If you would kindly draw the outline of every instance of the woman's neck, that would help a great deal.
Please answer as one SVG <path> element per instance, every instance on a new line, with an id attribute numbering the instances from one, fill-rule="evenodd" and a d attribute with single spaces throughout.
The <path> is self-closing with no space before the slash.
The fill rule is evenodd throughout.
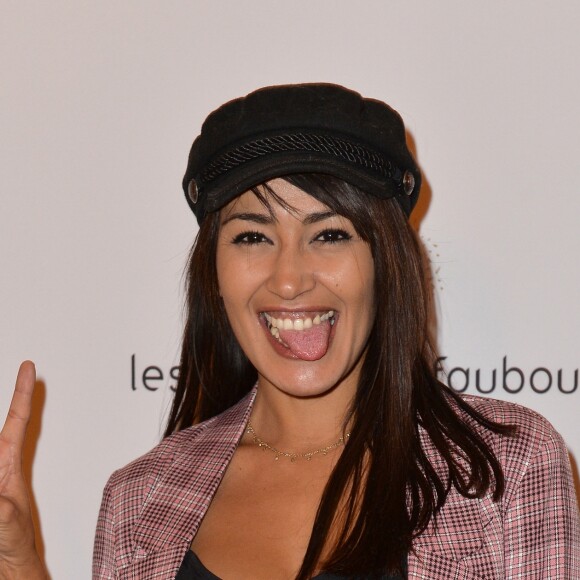
<path id="1" fill-rule="evenodd" d="M 284 392 L 261 376 L 258 382 L 258 390 L 251 417 L 252 426 L 260 438 L 279 449 L 300 453 L 310 451 L 314 448 L 327 446 L 346 434 L 345 421 L 356 389 L 345 382 L 321 395 L 309 397 L 298 397 Z"/>

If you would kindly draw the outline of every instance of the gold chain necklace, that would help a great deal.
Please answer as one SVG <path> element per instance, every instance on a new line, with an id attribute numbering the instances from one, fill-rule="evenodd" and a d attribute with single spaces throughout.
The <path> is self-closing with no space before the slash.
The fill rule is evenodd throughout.
<path id="1" fill-rule="evenodd" d="M 315 455 L 326 455 L 331 451 L 346 444 L 351 434 L 350 432 L 346 433 L 344 437 L 340 437 L 336 442 L 328 446 L 304 453 L 294 453 L 281 451 L 264 441 L 257 435 L 249 420 L 246 429 L 246 433 L 252 436 L 253 443 L 265 451 L 267 450 L 272 451 L 275 455 L 274 459 L 277 460 L 281 457 L 289 458 L 291 462 L 295 462 L 298 459 L 305 459 L 309 462 Z"/>

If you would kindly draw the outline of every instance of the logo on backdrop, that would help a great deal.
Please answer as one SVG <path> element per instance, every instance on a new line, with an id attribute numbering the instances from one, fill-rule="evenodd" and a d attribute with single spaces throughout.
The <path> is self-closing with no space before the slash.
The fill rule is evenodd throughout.
<path id="1" fill-rule="evenodd" d="M 564 394 L 571 394 L 577 391 L 579 380 L 579 370 L 550 369 L 546 367 L 539 366 L 531 370 L 526 370 L 512 364 L 505 355 L 496 368 L 476 368 L 455 366 L 446 371 L 442 365 L 449 357 L 444 356 L 437 358 L 437 373 L 440 378 L 445 379 L 448 385 L 458 393 L 473 392 L 488 394 L 503 391 L 513 394 L 531 390 L 539 395 L 554 391 Z M 165 388 L 175 391 L 179 374 L 179 366 L 166 367 L 156 364 L 143 363 L 132 353 L 130 365 L 130 383 L 132 391 L 148 391 L 152 392 Z"/>
<path id="2" fill-rule="evenodd" d="M 446 380 L 447 384 L 457 392 L 464 393 L 469 391 L 487 395 L 498 390 L 514 394 L 530 390 L 538 394 L 543 394 L 553 391 L 565 394 L 572 394 L 578 389 L 579 375 L 579 370 L 550 369 L 543 366 L 539 366 L 531 370 L 526 370 L 516 366 L 505 355 L 497 368 L 475 368 L 459 366 L 455 366 L 446 372 L 443 367 L 443 363 L 448 357 L 444 356 L 437 359 L 437 374 Z"/>
<path id="3" fill-rule="evenodd" d="M 131 354 L 131 391 L 156 391 L 162 388 L 168 388 L 173 391 L 176 391 L 177 382 L 179 375 L 179 366 L 174 366 L 169 368 L 160 366 L 156 364 L 145 364 L 137 360 L 136 354 Z"/>

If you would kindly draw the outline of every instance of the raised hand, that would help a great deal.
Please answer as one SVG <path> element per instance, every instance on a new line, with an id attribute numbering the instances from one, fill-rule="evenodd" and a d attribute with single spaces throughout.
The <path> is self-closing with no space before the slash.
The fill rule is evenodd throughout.
<path id="1" fill-rule="evenodd" d="M 26 431 L 31 412 L 31 402 L 36 378 L 34 363 L 25 360 L 20 366 L 10 407 L 0 435 L 0 579 L 28 579 L 26 580 L 47 579 L 47 575 L 35 547 L 35 536 L 27 487 L 22 472 L 22 453 Z"/>

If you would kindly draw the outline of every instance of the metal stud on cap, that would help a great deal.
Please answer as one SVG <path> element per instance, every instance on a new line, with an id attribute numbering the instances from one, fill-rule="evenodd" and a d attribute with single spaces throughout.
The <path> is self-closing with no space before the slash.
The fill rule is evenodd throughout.
<path id="1" fill-rule="evenodd" d="M 415 178 L 412 172 L 408 170 L 406 170 L 403 175 L 402 183 L 403 187 L 403 190 L 406 195 L 411 195 L 414 189 L 415 185 Z"/>
<path id="2" fill-rule="evenodd" d="M 189 182 L 188 189 L 188 196 L 192 203 L 195 204 L 197 203 L 199 195 L 198 188 L 195 179 L 193 179 Z"/>

